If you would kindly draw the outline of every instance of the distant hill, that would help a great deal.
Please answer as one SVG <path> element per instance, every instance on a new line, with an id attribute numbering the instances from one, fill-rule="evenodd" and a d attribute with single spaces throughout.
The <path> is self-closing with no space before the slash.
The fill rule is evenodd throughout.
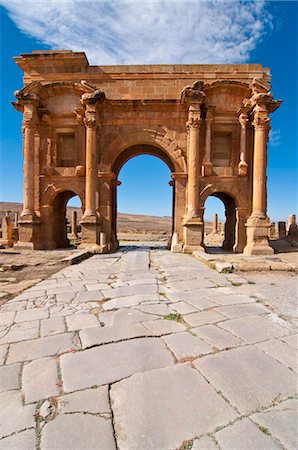
<path id="1" fill-rule="evenodd" d="M 160 233 L 165 234 L 171 233 L 172 223 L 171 217 L 164 216 L 164 217 L 141 215 L 137 215 L 122 213 L 118 213 L 118 218 L 117 223 L 119 232 L 124 233 L 128 232 L 131 233 Z M 0 219 L 1 221 L 7 210 L 11 212 L 11 219 L 14 220 L 14 212 L 22 212 L 23 205 L 22 203 L 4 202 L 0 202 Z M 78 214 L 78 221 L 80 220 L 82 213 L 81 208 L 73 207 L 67 207 L 67 217 L 70 221 L 72 211 L 76 210 Z"/>

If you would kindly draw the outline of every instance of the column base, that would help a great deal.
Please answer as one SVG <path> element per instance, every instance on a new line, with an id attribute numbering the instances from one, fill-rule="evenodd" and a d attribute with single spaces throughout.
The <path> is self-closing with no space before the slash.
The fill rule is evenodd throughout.
<path id="1" fill-rule="evenodd" d="M 14 243 L 12 239 L 0 239 L 0 245 L 8 247 L 13 247 L 13 245 Z"/>
<path id="2" fill-rule="evenodd" d="M 90 215 L 86 216 L 83 216 L 80 222 L 81 228 L 81 243 L 80 248 L 84 248 L 82 246 L 86 245 L 95 246 L 100 246 L 100 229 L 99 231 L 100 222 L 99 217 L 96 215 Z"/>
<path id="3" fill-rule="evenodd" d="M 83 243 L 78 246 L 78 247 L 80 250 L 84 250 L 94 254 L 110 253 L 110 250 L 108 245 L 104 245 L 88 243 Z"/>
<path id="4" fill-rule="evenodd" d="M 205 251 L 205 247 L 203 242 L 204 240 L 204 222 L 199 218 L 193 218 L 184 220 L 183 229 L 184 238 L 183 253 L 191 253 L 196 250 Z"/>
<path id="5" fill-rule="evenodd" d="M 248 255 L 273 255 L 274 251 L 269 244 L 269 237 L 270 221 L 268 217 L 264 218 L 260 218 L 250 217 L 247 221 L 246 225 L 247 239 L 247 243 L 243 251 L 243 254 Z"/>
<path id="6" fill-rule="evenodd" d="M 19 240 L 15 245 L 14 243 L 14 248 L 22 250 L 38 250 L 43 248 L 41 241 L 41 219 L 34 213 L 30 214 L 21 214 L 18 223 Z"/>

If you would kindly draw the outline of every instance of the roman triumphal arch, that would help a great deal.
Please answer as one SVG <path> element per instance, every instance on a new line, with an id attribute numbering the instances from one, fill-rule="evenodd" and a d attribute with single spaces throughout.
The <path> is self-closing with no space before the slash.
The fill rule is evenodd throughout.
<path id="1" fill-rule="evenodd" d="M 226 205 L 227 227 L 226 246 L 249 255 L 274 253 L 268 242 L 270 222 L 266 212 L 267 203 L 266 182 L 267 145 L 271 114 L 282 102 L 273 99 L 270 89 L 270 71 L 258 64 L 228 65 L 146 65 L 124 66 L 90 66 L 84 53 L 68 51 L 38 51 L 31 54 L 24 54 L 14 59 L 24 72 L 24 87 L 15 93 L 14 107 L 23 113 L 24 208 L 19 221 L 19 241 L 16 245 L 21 248 L 53 249 L 67 242 L 63 226 L 65 205 L 70 197 L 76 195 L 80 197 L 84 214 L 81 220 L 82 236 L 81 246 L 97 252 L 113 251 L 118 245 L 115 228 L 116 214 L 116 189 L 119 184 L 118 173 L 125 162 L 131 157 L 142 154 L 152 154 L 162 159 L 171 169 L 174 201 L 172 250 L 188 252 L 204 248 L 204 204 L 209 195 L 218 196 Z"/>

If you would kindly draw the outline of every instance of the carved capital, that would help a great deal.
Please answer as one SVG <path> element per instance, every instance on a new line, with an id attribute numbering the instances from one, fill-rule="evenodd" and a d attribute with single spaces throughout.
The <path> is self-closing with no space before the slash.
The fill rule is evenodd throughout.
<path id="1" fill-rule="evenodd" d="M 84 105 L 93 105 L 97 103 L 97 102 L 102 103 L 105 99 L 105 93 L 99 90 L 96 90 L 92 93 L 86 93 L 82 95 L 81 99 L 81 103 Z"/>
<path id="2" fill-rule="evenodd" d="M 80 124 L 84 124 L 85 109 L 83 107 L 80 107 L 76 108 L 74 112 L 75 112 L 76 118 L 78 123 Z"/>
<path id="3" fill-rule="evenodd" d="M 249 121 L 248 117 L 246 112 L 242 112 L 241 114 L 240 112 L 239 118 L 239 122 L 242 128 L 246 128 L 246 126 Z"/>
<path id="4" fill-rule="evenodd" d="M 86 116 L 83 121 L 85 126 L 88 128 L 95 128 L 97 124 L 96 121 L 95 117 L 92 117 Z"/>
<path id="5" fill-rule="evenodd" d="M 270 128 L 270 119 L 268 115 L 267 114 L 263 114 L 258 111 L 254 114 L 253 126 L 254 124 L 255 131 L 260 131 L 264 130 L 268 132 L 269 132 Z"/>
<path id="6" fill-rule="evenodd" d="M 191 103 L 195 102 L 201 104 L 205 102 L 206 95 L 203 90 L 203 85 L 205 84 L 201 81 L 198 81 L 190 85 L 187 86 L 182 90 L 180 99 L 181 103 Z"/>
<path id="7" fill-rule="evenodd" d="M 193 128 L 199 129 L 201 125 L 201 118 L 195 117 L 190 117 L 186 123 L 186 126 L 188 129 Z"/>

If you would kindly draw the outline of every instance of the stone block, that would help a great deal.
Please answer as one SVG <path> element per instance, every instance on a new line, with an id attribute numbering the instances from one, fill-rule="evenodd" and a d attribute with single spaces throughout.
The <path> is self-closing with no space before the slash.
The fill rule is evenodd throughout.
<path id="1" fill-rule="evenodd" d="M 59 334 L 61 335 L 42 337 L 42 338 L 30 340 L 13 344 L 11 344 L 7 361 L 8 365 L 9 364 L 16 362 L 28 361 L 39 358 L 47 356 L 53 356 L 62 353 L 77 350 L 80 348 L 80 345 L 73 333 Z"/>
<path id="2" fill-rule="evenodd" d="M 215 437 L 221 449 L 225 450 L 232 449 L 251 450 L 251 449 L 274 450 L 281 450 L 281 446 L 270 436 L 261 431 L 257 426 L 248 419 L 243 419 L 215 433 Z"/>
<path id="3" fill-rule="evenodd" d="M 33 429 L 29 429 L 10 436 L 5 438 L 0 441 L 0 449 L 3 450 L 15 450 L 19 449 L 26 450 L 31 450 L 35 448 L 36 446 L 35 430 Z"/>
<path id="4" fill-rule="evenodd" d="M 144 371 L 160 367 L 164 367 L 174 362 L 173 359 L 163 342 L 157 338 L 141 338 L 137 339 L 110 344 L 75 353 L 64 354 L 61 358 L 61 365 L 63 384 L 63 388 L 66 393 L 84 388 L 109 384 L 127 377 L 136 372 Z"/>
<path id="5" fill-rule="evenodd" d="M 111 396 L 115 428 L 119 448 L 134 450 L 146 448 L 146 450 L 167 449 L 174 449 L 181 448 L 182 442 L 192 439 L 196 436 L 212 432 L 219 426 L 225 425 L 236 418 L 237 414 L 215 391 L 199 373 L 186 364 L 180 364 L 165 368 L 136 374 L 127 379 L 112 385 L 111 390 Z"/>
<path id="6" fill-rule="evenodd" d="M 194 333 L 213 347 L 218 350 L 222 350 L 239 346 L 245 344 L 241 339 L 215 325 L 208 325 L 190 329 L 193 334 Z"/>
<path id="7" fill-rule="evenodd" d="M 45 425 L 41 434 L 41 450 L 60 449 L 86 449 L 111 450 L 116 450 L 111 421 L 104 418 L 88 414 L 62 414 Z"/>
<path id="8" fill-rule="evenodd" d="M 268 341 L 256 344 L 259 349 L 260 349 L 275 359 L 296 372 L 298 372 L 298 368 L 297 351 L 285 343 L 277 339 L 273 339 Z"/>
<path id="9" fill-rule="evenodd" d="M 225 262 L 215 262 L 215 268 L 217 272 L 222 273 L 232 273 L 233 271 L 233 265 L 231 263 Z"/>
<path id="10" fill-rule="evenodd" d="M 22 381 L 22 387 L 25 397 L 25 402 L 28 403 L 36 402 L 49 397 L 59 395 L 58 380 L 58 373 L 56 363 L 54 358 L 40 358 L 25 364 L 23 368 Z"/>
<path id="11" fill-rule="evenodd" d="M 17 391 L 11 391 L 0 393 L 0 421 L 1 425 L 0 430 L 0 438 L 22 431 L 28 428 L 35 428 L 35 405 L 27 405 L 23 406 L 22 401 L 21 393 Z"/>
<path id="12" fill-rule="evenodd" d="M 265 316 L 258 316 L 252 315 L 228 320 L 220 324 L 219 326 L 244 340 L 245 342 L 250 343 L 255 343 L 273 338 L 281 337 L 290 334 L 290 332 L 287 328 L 268 320 Z"/>
<path id="13" fill-rule="evenodd" d="M 91 328 L 83 330 L 79 333 L 83 348 L 91 347 L 95 345 L 99 345 L 127 340 L 139 337 L 153 336 L 154 335 L 151 331 L 147 329 L 141 324 L 127 324 L 123 325 L 111 326 L 98 328 Z"/>
<path id="14" fill-rule="evenodd" d="M 155 336 L 160 336 L 177 332 L 183 331 L 187 330 L 184 324 L 176 322 L 177 321 L 163 319 L 159 319 L 157 320 L 144 322 L 144 326 L 153 332 Z"/>
<path id="15" fill-rule="evenodd" d="M 65 326 L 64 319 L 61 317 L 52 317 L 52 318 L 41 320 L 41 326 L 40 330 L 41 336 L 47 336 L 59 334 L 65 332 Z"/>
<path id="16" fill-rule="evenodd" d="M 296 374 L 272 358 L 253 346 L 245 346 L 212 355 L 206 356 L 194 362 L 194 364 L 198 369 L 214 387 L 217 391 L 221 391 L 231 404 L 237 408 L 241 413 L 246 415 L 260 408 L 271 406 L 273 400 L 279 397 L 285 397 L 294 395 L 297 389 Z"/>
<path id="17" fill-rule="evenodd" d="M 203 311 L 189 314 L 184 317 L 184 319 L 189 325 L 194 326 L 206 325 L 207 324 L 214 323 L 225 320 L 226 318 L 227 317 L 217 312 L 212 310 L 208 311 Z"/>
<path id="18" fill-rule="evenodd" d="M 10 390 L 18 389 L 20 388 L 19 377 L 21 369 L 21 365 L 19 364 L 15 364 L 11 365 L 7 365 L 0 367 L 0 392 L 2 392 Z"/>
<path id="19" fill-rule="evenodd" d="M 19 311 L 16 313 L 15 322 L 21 322 L 37 320 L 41 319 L 45 319 L 49 317 L 49 313 L 48 309 L 44 308 L 33 308 L 31 309 L 23 310 Z"/>
<path id="20" fill-rule="evenodd" d="M 295 449 L 298 447 L 297 420 L 297 414 L 298 408 L 297 399 L 284 401 L 279 405 L 263 412 L 251 415 L 252 420 L 268 430 L 268 432 L 282 444 L 283 448 L 290 449 Z"/>
<path id="21" fill-rule="evenodd" d="M 177 333 L 163 338 L 167 345 L 178 360 L 190 358 L 194 359 L 200 356 L 205 354 L 212 353 L 213 350 L 211 346 L 210 346 L 199 338 L 193 335 L 188 332 L 183 332 L 181 333 Z"/>
<path id="22" fill-rule="evenodd" d="M 98 388 L 93 389 L 89 389 L 68 394 L 62 396 L 57 399 L 58 403 L 58 411 L 61 413 L 68 413 L 83 412 L 87 413 L 96 414 L 110 413 L 108 386 L 103 386 Z"/>
<path id="23" fill-rule="evenodd" d="M 86 328 L 90 328 L 98 326 L 100 326 L 99 322 L 95 315 L 91 314 L 81 313 L 75 313 L 77 314 L 70 315 L 66 317 L 66 319 L 67 327 L 69 331 L 80 330 Z"/>

